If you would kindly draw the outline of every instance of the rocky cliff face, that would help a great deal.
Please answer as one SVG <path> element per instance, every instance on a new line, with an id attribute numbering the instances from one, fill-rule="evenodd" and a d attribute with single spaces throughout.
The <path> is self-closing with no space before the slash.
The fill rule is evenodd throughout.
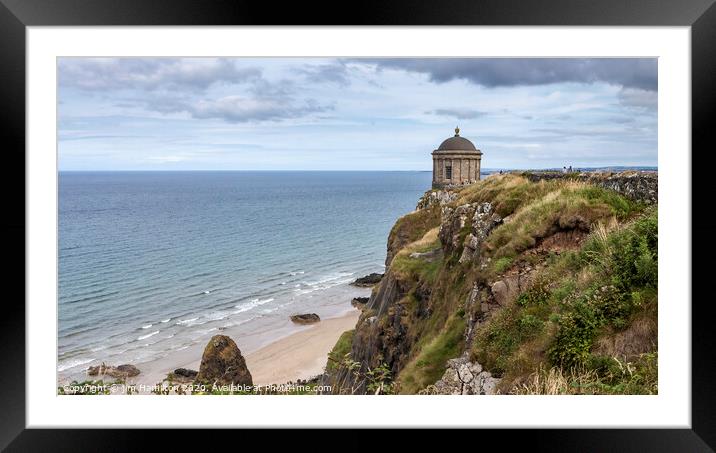
<path id="1" fill-rule="evenodd" d="M 537 173 L 491 176 L 473 186 L 429 191 L 419 200 L 416 210 L 398 220 L 389 234 L 385 276 L 374 289 L 355 328 L 350 351 L 353 368 L 337 367 L 322 378 L 322 383 L 337 386 L 333 393 L 366 393 L 370 374 L 380 367 L 388 369 L 398 392 L 432 394 L 490 394 L 498 391 L 505 367 L 488 354 L 488 367 L 478 361 L 473 349 L 478 342 L 493 341 L 510 351 L 531 338 L 531 332 L 541 328 L 546 339 L 559 327 L 546 327 L 547 308 L 529 308 L 529 304 L 551 291 L 542 289 L 542 281 L 535 290 L 536 280 L 555 265 L 555 257 L 580 249 L 595 226 L 617 221 L 625 222 L 641 210 L 640 206 L 657 202 L 657 175 L 648 173 L 596 175 Z M 512 322 L 513 316 L 518 316 L 514 338 L 499 338 L 494 326 Z M 521 346 L 534 349 L 536 360 L 544 360 L 546 345 Z M 635 204 L 613 196 L 613 191 L 641 204 Z M 595 192 L 588 187 L 609 189 Z M 585 184 L 573 185 L 573 179 Z"/>

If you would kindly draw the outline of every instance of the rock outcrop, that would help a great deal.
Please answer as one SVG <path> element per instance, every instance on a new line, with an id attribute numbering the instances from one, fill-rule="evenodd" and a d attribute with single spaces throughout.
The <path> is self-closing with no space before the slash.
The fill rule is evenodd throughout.
<path id="1" fill-rule="evenodd" d="M 479 260 L 479 253 L 481 244 L 495 227 L 502 223 L 503 219 L 493 211 L 493 205 L 488 202 L 465 204 L 454 208 L 447 206 L 442 209 L 439 236 L 445 254 L 451 254 L 461 250 L 460 263 Z"/>
<path id="2" fill-rule="evenodd" d="M 290 320 L 295 323 L 303 325 L 316 323 L 320 321 L 320 316 L 314 313 L 308 314 L 302 314 L 294 315 L 290 316 Z"/>
<path id="3" fill-rule="evenodd" d="M 230 337 L 223 335 L 216 335 L 210 339 L 205 349 L 202 357 L 199 371 L 196 377 L 196 381 L 202 383 L 224 385 L 253 385 L 252 377 L 246 365 L 245 360 L 236 344 Z"/>
<path id="4" fill-rule="evenodd" d="M 434 385 L 429 386 L 419 393 L 430 395 L 487 395 L 494 394 L 501 379 L 493 377 L 491 373 L 487 371 L 478 363 L 470 362 L 467 353 L 460 357 L 448 360 L 446 370 L 441 379 L 437 381 Z"/>
<path id="5" fill-rule="evenodd" d="M 351 304 L 354 307 L 359 309 L 363 309 L 369 301 L 369 297 L 357 297 L 352 299 Z"/>
<path id="6" fill-rule="evenodd" d="M 375 285 L 380 282 L 384 275 L 385 274 L 379 273 L 372 273 L 366 276 L 361 277 L 352 282 L 351 285 L 361 287 L 371 287 Z"/>
<path id="7" fill-rule="evenodd" d="M 108 376 L 121 379 L 136 376 L 140 374 L 140 370 L 136 366 L 129 364 L 124 364 L 117 366 L 109 366 L 104 363 L 100 364 L 102 365 L 88 367 L 87 374 L 90 376 Z"/>
<path id="8" fill-rule="evenodd" d="M 435 205 L 442 206 L 448 204 L 457 199 L 458 195 L 456 191 L 442 189 L 438 190 L 431 190 L 426 192 L 419 200 L 416 207 L 416 210 L 420 210 L 428 208 Z"/>

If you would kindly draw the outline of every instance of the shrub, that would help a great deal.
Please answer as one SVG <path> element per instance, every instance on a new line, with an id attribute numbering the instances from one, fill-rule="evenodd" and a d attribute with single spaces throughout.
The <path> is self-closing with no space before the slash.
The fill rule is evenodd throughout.
<path id="1" fill-rule="evenodd" d="M 351 352 L 353 336 L 355 331 L 354 329 L 345 332 L 341 335 L 331 351 L 328 355 L 328 359 L 325 372 L 335 371 L 338 367 L 345 355 Z"/>

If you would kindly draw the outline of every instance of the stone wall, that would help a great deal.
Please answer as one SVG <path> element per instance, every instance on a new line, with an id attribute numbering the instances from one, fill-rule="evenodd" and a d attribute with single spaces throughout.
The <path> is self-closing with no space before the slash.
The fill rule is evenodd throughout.
<path id="1" fill-rule="evenodd" d="M 567 179 L 585 182 L 598 186 L 613 190 L 623 195 L 636 201 L 640 201 L 650 204 L 658 203 L 658 173 L 645 171 L 605 172 L 580 172 L 566 173 L 547 171 L 543 172 L 537 171 L 520 172 L 520 174 L 533 182 L 542 180 Z"/>

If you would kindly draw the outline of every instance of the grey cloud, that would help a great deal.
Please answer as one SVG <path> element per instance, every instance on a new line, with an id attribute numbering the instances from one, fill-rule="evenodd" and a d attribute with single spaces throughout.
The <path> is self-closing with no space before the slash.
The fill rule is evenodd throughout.
<path id="1" fill-rule="evenodd" d="M 657 92 L 632 88 L 622 88 L 618 94 L 618 99 L 620 104 L 627 107 L 653 110 L 657 108 L 658 100 Z"/>
<path id="2" fill-rule="evenodd" d="M 565 82 L 588 83 L 603 82 L 625 87 L 653 91 L 657 90 L 657 60 L 653 58 L 595 58 L 591 59 L 577 58 L 417 58 L 380 58 L 353 60 L 375 64 L 380 68 L 391 68 L 428 74 L 431 81 L 440 83 L 458 79 L 463 79 L 473 83 L 487 87 L 498 87 L 528 85 L 539 85 Z"/>
<path id="3" fill-rule="evenodd" d="M 92 91 L 101 91 L 115 89 L 170 90 L 186 89 L 202 91 L 215 83 L 223 82 L 230 83 L 241 83 L 258 79 L 262 73 L 258 68 L 239 68 L 231 60 L 222 58 L 61 58 L 58 63 L 58 76 L 60 85 Z"/>
<path id="4" fill-rule="evenodd" d="M 330 106 L 323 106 L 312 100 L 307 100 L 297 105 L 291 105 L 272 99 L 249 99 L 237 96 L 229 96 L 220 99 L 200 102 L 190 108 L 191 115 L 196 118 L 215 118 L 222 119 L 228 122 L 244 122 L 278 120 L 305 116 L 312 113 L 323 112 L 331 108 Z"/>
<path id="5" fill-rule="evenodd" d="M 309 81 L 319 83 L 335 83 L 341 86 L 348 86 L 350 82 L 347 69 L 345 64 L 339 62 L 334 64 L 314 65 L 310 65 L 300 69 L 298 71 L 306 76 Z"/>
<path id="6" fill-rule="evenodd" d="M 444 116 L 450 116 L 459 119 L 472 119 L 484 116 L 487 113 L 485 112 L 469 109 L 465 109 L 445 108 L 443 109 L 438 109 L 428 112 L 435 115 Z"/>
<path id="7" fill-rule="evenodd" d="M 197 119 L 219 119 L 231 123 L 255 122 L 287 119 L 303 117 L 315 113 L 319 113 L 331 110 L 333 106 L 320 104 L 316 101 L 311 99 L 298 102 L 286 97 L 261 97 L 227 96 L 216 99 L 205 99 L 197 101 L 192 101 L 162 96 L 158 96 L 144 100 L 143 106 L 147 109 L 166 114 L 184 112 Z"/>

